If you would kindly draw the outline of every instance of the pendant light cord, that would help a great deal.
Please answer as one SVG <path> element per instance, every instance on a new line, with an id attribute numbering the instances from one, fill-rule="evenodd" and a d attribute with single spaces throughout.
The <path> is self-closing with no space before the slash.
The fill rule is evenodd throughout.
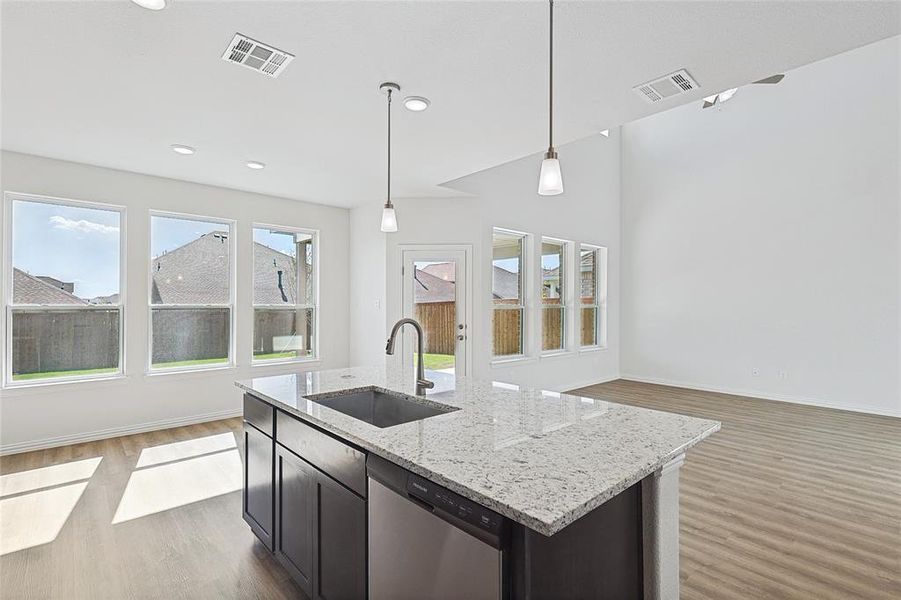
<path id="1" fill-rule="evenodd" d="M 393 206 L 391 202 L 391 116 L 392 90 L 389 88 L 387 92 L 388 99 L 387 104 L 387 181 L 387 199 L 385 207 L 389 208 Z"/>
<path id="2" fill-rule="evenodd" d="M 549 27 L 550 31 L 549 36 L 549 150 L 553 148 L 553 10 L 554 4 L 553 0 L 549 0 L 549 12 L 550 10 Z"/>

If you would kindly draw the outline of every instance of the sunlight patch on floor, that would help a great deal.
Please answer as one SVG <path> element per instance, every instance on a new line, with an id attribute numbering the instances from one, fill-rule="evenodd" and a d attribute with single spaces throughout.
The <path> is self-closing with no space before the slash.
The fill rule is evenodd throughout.
<path id="1" fill-rule="evenodd" d="M 225 451 L 136 470 L 131 475 L 112 522 L 116 524 L 179 507 L 241 489 L 243 483 L 241 458 L 238 449 Z"/>
<path id="2" fill-rule="evenodd" d="M 103 457 L 87 459 L 0 476 L 0 556 L 54 541 L 72 513 Z"/>
<path id="3" fill-rule="evenodd" d="M 190 458 L 236 448 L 237 446 L 234 433 L 228 432 L 220 434 L 146 448 L 140 453 L 136 468 L 141 468 Z"/>
<path id="4" fill-rule="evenodd" d="M 0 497 L 5 497 L 11 495 L 88 479 L 93 476 L 103 457 L 96 457 L 87 459 L 24 471 L 0 476 Z"/>

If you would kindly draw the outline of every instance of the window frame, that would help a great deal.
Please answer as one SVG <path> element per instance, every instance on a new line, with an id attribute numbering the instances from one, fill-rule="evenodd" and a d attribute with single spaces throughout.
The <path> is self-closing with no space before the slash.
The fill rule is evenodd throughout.
<path id="1" fill-rule="evenodd" d="M 2 343 L 2 389 L 23 388 L 118 379 L 126 377 L 126 327 L 125 312 L 127 288 L 126 263 L 127 210 L 125 206 L 101 202 L 9 191 L 3 191 L 3 249 L 2 280 L 4 292 L 0 301 L 3 310 Z M 117 304 L 103 305 L 13 304 L 13 204 L 17 201 L 108 211 L 119 213 L 119 300 Z M 111 310 L 115 308 L 118 313 L 119 324 L 118 349 L 118 369 L 114 372 L 89 375 L 78 375 L 18 381 L 13 380 L 12 350 L 13 338 L 13 311 L 36 312 L 50 312 L 64 310 Z"/>
<path id="2" fill-rule="evenodd" d="M 607 247 L 586 243 L 579 243 L 579 257 L 577 269 L 579 285 L 579 297 L 578 310 L 579 314 L 578 341 L 579 351 L 592 351 L 606 348 L 606 310 L 607 288 Z M 593 304 L 583 304 L 581 293 L 581 254 L 586 250 L 594 253 L 594 279 L 595 287 Z M 595 344 L 583 345 L 581 336 L 583 308 L 595 308 Z"/>
<path id="3" fill-rule="evenodd" d="M 254 222 L 251 227 L 251 264 L 254 264 L 254 244 L 253 233 L 255 229 L 266 229 L 280 233 L 301 234 L 311 235 L 312 241 L 312 296 L 313 304 L 296 304 L 292 305 L 280 304 L 258 304 L 254 301 L 255 283 L 255 267 L 251 273 L 251 313 L 252 317 L 250 354 L 252 366 L 268 366 L 284 364 L 319 362 L 321 360 L 320 353 L 320 316 L 319 311 L 320 301 L 320 231 L 316 229 L 261 223 Z M 313 310 L 313 351 L 311 356 L 276 359 L 255 359 L 253 352 L 253 343 L 256 325 L 255 312 L 257 308 L 281 310 Z M 296 262 L 298 282 L 302 263 L 298 255 Z"/>
<path id="4" fill-rule="evenodd" d="M 491 252 L 489 256 L 489 273 L 488 298 L 490 304 L 491 358 L 491 364 L 495 365 L 528 360 L 531 355 L 531 337 L 530 314 L 531 286 L 529 281 L 531 270 L 532 234 L 513 229 L 500 227 L 491 227 Z M 520 304 L 496 304 L 493 297 L 494 237 L 496 233 L 520 237 L 521 243 L 519 275 L 520 279 Z M 520 354 L 502 355 L 494 355 L 494 332 L 493 319 L 496 310 L 520 310 L 522 315 L 521 322 L 521 350 Z"/>
<path id="5" fill-rule="evenodd" d="M 538 292 L 537 300 L 538 308 L 538 350 L 540 358 L 569 354 L 574 346 L 573 333 L 572 302 L 575 295 L 573 278 L 570 273 L 572 269 L 574 248 L 578 245 L 569 240 L 548 236 L 541 236 L 538 252 L 537 279 L 536 285 Z M 544 243 L 556 244 L 562 246 L 563 263 L 560 267 L 560 275 L 563 279 L 563 284 L 560 288 L 561 302 L 557 305 L 544 303 L 543 288 L 543 268 L 542 261 Z M 544 333 L 544 311 L 549 309 L 560 310 L 562 322 L 561 327 L 561 348 L 547 350 L 543 349 Z"/>
<path id="6" fill-rule="evenodd" d="M 237 221 L 232 219 L 160 210 L 150 209 L 147 223 L 148 241 L 146 258 L 147 280 L 147 331 L 145 375 L 152 376 L 201 371 L 211 371 L 234 368 L 236 364 L 235 354 L 236 342 L 235 338 L 236 332 L 236 241 Z M 194 221 L 224 225 L 228 227 L 229 249 L 229 302 L 225 304 L 218 303 L 200 304 L 152 304 L 153 272 L 152 265 L 154 257 L 152 252 L 153 236 L 153 217 L 159 217 Z M 153 368 L 153 309 L 210 309 L 220 309 L 225 308 L 229 310 L 229 327 L 228 360 L 224 362 L 205 365 L 190 365 L 175 367 Z"/>

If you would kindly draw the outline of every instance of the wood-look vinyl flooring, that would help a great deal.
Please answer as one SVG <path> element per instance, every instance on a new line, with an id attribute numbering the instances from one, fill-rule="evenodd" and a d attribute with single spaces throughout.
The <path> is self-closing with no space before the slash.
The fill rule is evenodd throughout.
<path id="1" fill-rule="evenodd" d="M 627 404 L 721 420 L 723 429 L 688 453 L 682 472 L 681 511 L 681 576 L 683 600 L 782 599 L 836 600 L 901 598 L 901 420 L 622 380 L 581 389 L 581 394 Z M 240 450 L 239 418 L 8 456 L 0 459 L 0 529 L 6 534 L 0 559 L 0 598 L 117 599 L 257 598 L 278 600 L 305 596 L 241 521 L 241 493 L 234 489 L 234 454 Z M 102 457 L 92 474 L 82 466 L 91 466 Z"/>
<path id="2" fill-rule="evenodd" d="M 901 600 L 901 419 L 876 416 L 744 397 L 619 380 L 578 390 L 580 394 L 626 404 L 719 420 L 723 429 L 688 452 L 681 473 L 680 571 L 682 600 L 784 599 L 825 600 Z"/>

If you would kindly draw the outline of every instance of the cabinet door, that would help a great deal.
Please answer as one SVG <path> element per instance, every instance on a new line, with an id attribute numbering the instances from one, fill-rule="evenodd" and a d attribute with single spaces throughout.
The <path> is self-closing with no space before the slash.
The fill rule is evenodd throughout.
<path id="1" fill-rule="evenodd" d="M 316 499 L 316 548 L 314 570 L 316 577 L 314 583 L 315 592 L 314 598 L 318 600 L 363 600 L 366 596 L 366 501 L 328 477 L 317 472 Z"/>
<path id="2" fill-rule="evenodd" d="M 270 550 L 272 549 L 273 515 L 273 442 L 271 438 L 245 422 L 244 429 L 244 479 L 243 502 L 243 517 L 257 536 Z"/>
<path id="3" fill-rule="evenodd" d="M 308 595 L 312 595 L 313 583 L 313 571 L 316 488 L 318 474 L 314 467 L 280 446 L 276 446 L 276 535 L 275 554 L 295 580 Z"/>

